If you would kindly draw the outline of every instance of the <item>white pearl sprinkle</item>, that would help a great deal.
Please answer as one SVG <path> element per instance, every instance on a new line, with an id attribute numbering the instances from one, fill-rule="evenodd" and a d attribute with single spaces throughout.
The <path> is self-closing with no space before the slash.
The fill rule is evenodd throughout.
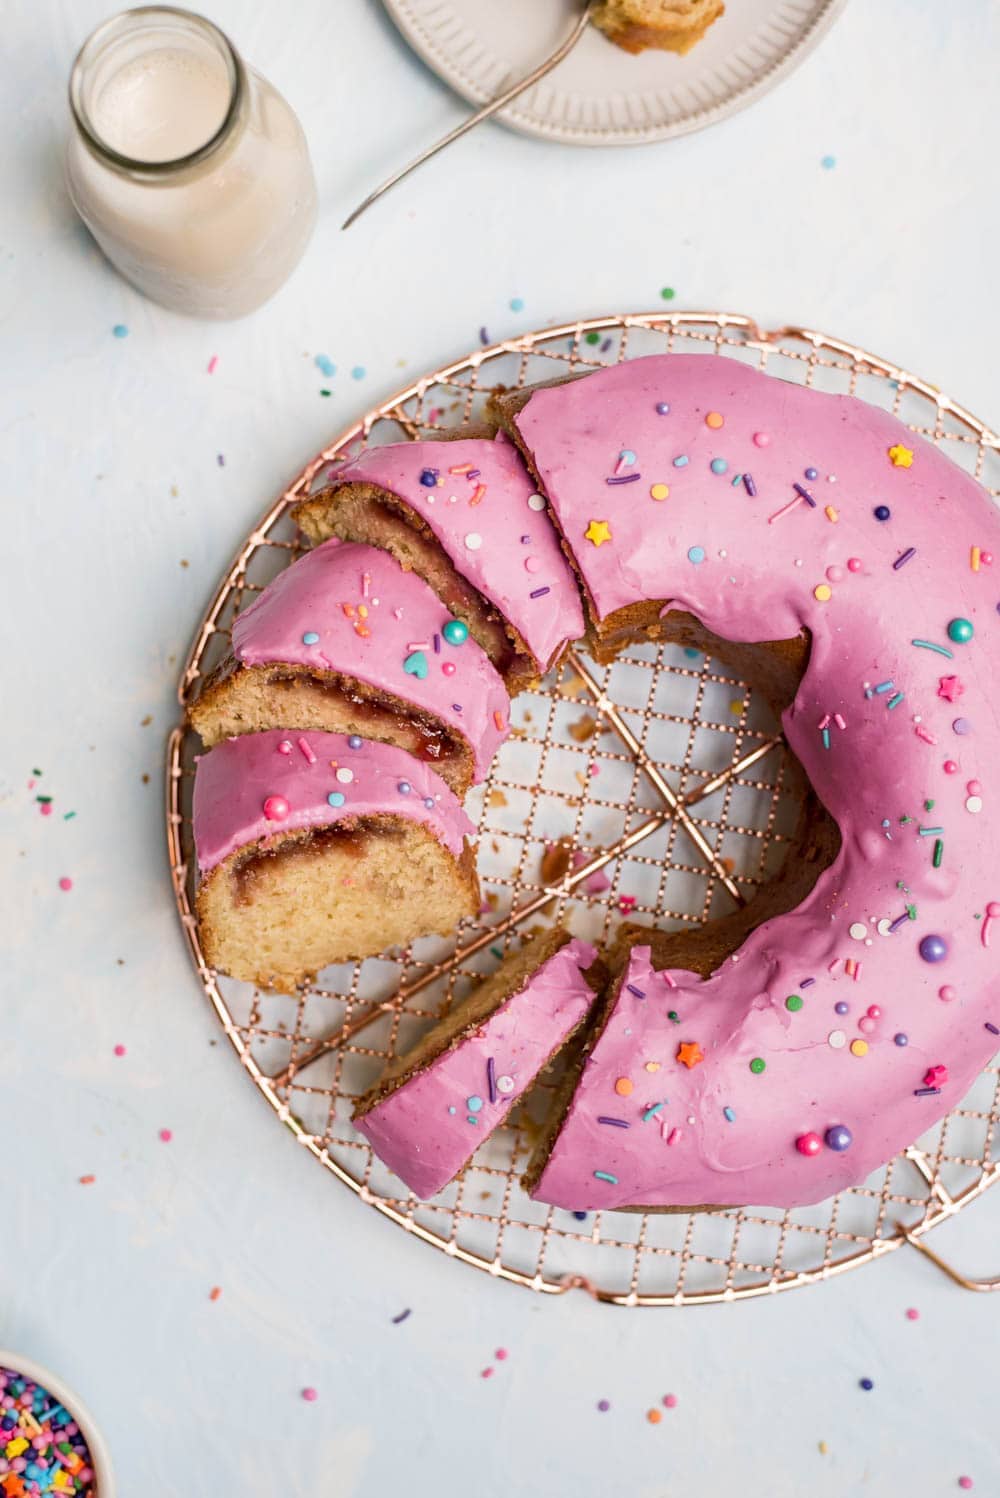
<path id="1" fill-rule="evenodd" d="M 884 937 L 890 935 L 891 922 L 889 918 L 881 918 L 877 924 L 877 930 L 879 935 Z"/>
<path id="2" fill-rule="evenodd" d="M 473 550 L 478 550 L 482 544 L 482 538 L 480 534 L 472 531 L 465 536 L 465 544 L 468 549 Z"/>
<path id="3" fill-rule="evenodd" d="M 848 934 L 854 940 L 859 941 L 864 940 L 867 936 L 867 928 L 863 922 L 855 922 L 850 925 Z"/>
<path id="4" fill-rule="evenodd" d="M 499 1093 L 508 1094 L 513 1091 L 515 1086 L 514 1079 L 508 1075 L 502 1075 L 496 1079 L 496 1086 Z"/>
<path id="5" fill-rule="evenodd" d="M 336 771 L 336 778 L 338 782 L 346 784 L 354 781 L 354 773 L 350 768 L 342 767 Z"/>
<path id="6" fill-rule="evenodd" d="M 973 795 L 967 798 L 965 805 L 965 809 L 972 814 L 977 814 L 982 811 L 983 802 L 981 797 Z"/>
<path id="7" fill-rule="evenodd" d="M 535 512 L 542 512 L 545 508 L 545 500 L 543 496 L 537 493 L 530 495 L 527 501 L 528 508 Z"/>
<path id="8" fill-rule="evenodd" d="M 836 1049 L 843 1048 L 846 1044 L 846 1033 L 842 1030 L 834 1030 L 829 1033 L 828 1038 L 828 1043 L 831 1048 Z"/>

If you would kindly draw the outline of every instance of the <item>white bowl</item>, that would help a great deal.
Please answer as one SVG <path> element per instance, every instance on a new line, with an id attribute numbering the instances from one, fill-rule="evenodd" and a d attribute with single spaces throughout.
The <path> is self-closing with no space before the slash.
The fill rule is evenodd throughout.
<path id="1" fill-rule="evenodd" d="M 0 1349 L 0 1367 L 22 1374 L 47 1390 L 70 1412 L 85 1438 L 89 1450 L 94 1478 L 95 1498 L 115 1498 L 116 1488 L 110 1457 L 106 1443 L 90 1412 L 77 1395 L 61 1378 L 33 1360 L 16 1352 Z"/>

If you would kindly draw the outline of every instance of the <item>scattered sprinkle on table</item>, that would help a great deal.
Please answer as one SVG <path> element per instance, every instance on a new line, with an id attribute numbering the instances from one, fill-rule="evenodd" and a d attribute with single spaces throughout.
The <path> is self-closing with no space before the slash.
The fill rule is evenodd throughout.
<path id="1" fill-rule="evenodd" d="M 128 327 L 124 324 L 119 323 L 113 326 L 112 332 L 115 339 L 123 339 L 127 337 L 129 333 Z"/>
<path id="2" fill-rule="evenodd" d="M 864 1377 L 859 1380 L 859 1387 L 865 1391 L 872 1391 L 874 1387 L 873 1379 L 866 1377 Z"/>
<path id="3" fill-rule="evenodd" d="M 831 170 L 835 168 L 836 164 L 836 156 L 827 154 L 822 157 L 820 163 L 821 167 L 825 170 Z"/>
<path id="4" fill-rule="evenodd" d="M 906 1310 L 905 1315 L 907 1320 L 911 1321 L 915 1321 L 919 1319 L 920 1313 L 918 1309 L 911 1307 Z"/>
<path id="5" fill-rule="evenodd" d="M 161 1142 L 168 1143 L 173 1139 L 172 1131 L 168 1128 L 160 1128 L 158 1136 Z"/>
<path id="6" fill-rule="evenodd" d="M 524 302 L 522 298 L 516 296 L 510 299 L 509 306 L 511 311 L 516 313 L 521 312 L 524 308 Z"/>
<path id="7" fill-rule="evenodd" d="M 598 1401 L 596 1406 L 597 1410 L 603 1413 L 609 1411 L 611 1407 L 610 1402 L 606 1399 L 602 1399 Z"/>
<path id="8" fill-rule="evenodd" d="M 676 294 L 675 289 L 669 286 L 661 287 L 660 295 L 663 300 L 668 301 L 673 300 Z"/>
<path id="9" fill-rule="evenodd" d="M 211 1302 L 216 1302 L 221 1297 L 222 1291 L 221 1287 L 217 1286 L 213 1286 L 208 1297 Z"/>
<path id="10" fill-rule="evenodd" d="M 662 1403 L 666 1407 L 672 1409 L 676 1407 L 678 1402 L 676 1394 L 669 1393 L 663 1397 Z"/>
<path id="11" fill-rule="evenodd" d="M 209 375 L 214 374 L 219 362 L 218 355 L 213 354 L 210 359 L 207 366 L 207 372 Z"/>
<path id="12" fill-rule="evenodd" d="M 961 1490 L 971 1490 L 974 1486 L 972 1478 L 966 1475 L 958 1477 L 958 1485 Z"/>
<path id="13" fill-rule="evenodd" d="M 646 1411 L 646 1419 L 651 1424 L 659 1424 L 663 1418 L 659 1409 L 652 1408 Z"/>
<path id="14" fill-rule="evenodd" d="M 407 1308 L 402 1311 L 392 1318 L 392 1324 L 398 1325 L 405 1321 L 412 1313 L 411 1308 Z"/>
<path id="15" fill-rule="evenodd" d="M 113 1049 L 113 1054 L 117 1057 L 122 1057 L 126 1055 L 126 1046 L 118 1042 Z"/>
<path id="16" fill-rule="evenodd" d="M 44 1494 L 91 1494 L 94 1475 L 86 1441 L 71 1413 L 43 1387 L 18 1371 L 0 1367 L 0 1489 L 7 1498 L 30 1498 Z"/>
<path id="17" fill-rule="evenodd" d="M 67 892 L 73 889 L 73 880 L 67 876 L 62 876 L 58 882 L 60 890 Z"/>
<path id="18" fill-rule="evenodd" d="M 306 1402 L 315 1402 L 318 1398 L 317 1390 L 311 1386 L 307 1386 L 301 1390 L 301 1398 Z"/>
<path id="19" fill-rule="evenodd" d="M 95 1183 L 96 1179 L 96 1175 L 91 1174 L 80 1176 L 79 1180 L 79 1184 L 88 1185 Z"/>
<path id="20" fill-rule="evenodd" d="M 315 356 L 314 362 L 316 366 L 325 377 L 330 378 L 334 376 L 336 372 L 336 367 L 332 360 L 325 354 L 322 353 Z"/>
<path id="21" fill-rule="evenodd" d="M 352 368 L 351 373 L 352 380 L 360 381 L 365 377 L 366 373 L 365 367 L 359 365 Z"/>

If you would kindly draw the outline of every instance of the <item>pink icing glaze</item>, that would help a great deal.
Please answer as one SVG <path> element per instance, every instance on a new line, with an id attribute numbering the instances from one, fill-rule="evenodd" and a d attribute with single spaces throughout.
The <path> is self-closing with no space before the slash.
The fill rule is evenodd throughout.
<path id="1" fill-rule="evenodd" d="M 566 643 L 582 636 L 584 621 L 576 582 L 546 512 L 529 507 L 536 490 L 513 444 L 502 434 L 494 440 L 481 439 L 393 444 L 364 450 L 355 461 L 339 470 L 334 483 L 371 482 L 398 496 L 426 522 L 456 568 L 510 621 L 544 670 Z M 436 473 L 437 483 L 429 488 L 419 482 L 424 471 Z M 548 592 L 532 598 L 544 587 Z"/>
<path id="2" fill-rule="evenodd" d="M 349 738 L 338 733 L 270 731 L 226 740 L 197 760 L 193 812 L 196 852 L 200 871 L 206 874 L 239 848 L 294 829 L 330 825 L 349 819 L 374 815 L 398 815 L 424 825 L 456 858 L 463 852 L 464 838 L 475 831 L 456 797 L 430 767 L 394 746 L 361 740 L 359 749 L 351 749 Z M 263 806 L 272 796 L 287 802 L 287 814 L 280 820 L 268 820 Z M 329 794 L 345 797 L 340 807 L 328 803 Z M 399 789 L 405 783 L 411 788 L 406 794 Z"/>
<path id="3" fill-rule="evenodd" d="M 507 734 L 510 702 L 502 680 L 479 645 L 470 636 L 459 646 L 450 645 L 441 632 L 451 617 L 428 585 L 414 573 L 405 572 L 389 554 L 375 548 L 329 540 L 283 571 L 233 623 L 233 650 L 237 660 L 249 666 L 283 662 L 340 672 L 399 697 L 434 715 L 468 743 L 473 752 L 476 780 L 484 778 L 491 760 Z M 319 639 L 307 645 L 302 637 L 316 634 Z M 422 679 L 411 667 L 426 668 Z"/>
<path id="4" fill-rule="evenodd" d="M 676 991 L 649 974 L 638 948 L 628 978 L 648 994 L 642 1001 L 623 988 L 614 1017 L 597 1047 L 537 1190 L 541 1200 L 569 1208 L 760 1203 L 783 1207 L 816 1201 L 863 1178 L 955 1106 L 997 1049 L 1000 1024 L 1000 920 L 990 924 L 989 903 L 1000 898 L 996 827 L 1000 804 L 994 676 L 998 642 L 997 579 L 970 564 L 973 546 L 1000 556 L 1000 526 L 994 505 L 973 480 L 888 414 L 857 399 L 826 395 L 768 377 L 728 357 L 693 355 L 638 359 L 533 395 L 517 421 L 600 618 L 639 599 L 690 611 L 718 635 L 740 641 L 772 640 L 812 630 L 811 661 L 784 722 L 786 737 L 844 836 L 841 852 L 802 906 L 762 925 L 710 980 L 675 971 Z M 679 1042 L 698 1042 L 706 1059 L 689 1070 L 675 1059 Z M 930 934 L 944 938 L 944 960 L 925 961 L 919 943 Z M 592 519 L 608 523 L 612 539 L 597 547 L 583 537 Z M 825 1143 L 828 1128 L 850 1128 L 854 1142 L 839 1152 Z M 974 639 L 954 643 L 947 630 L 954 618 L 972 621 Z M 814 1131 L 825 1141 L 816 1155 L 800 1154 L 795 1139 Z M 925 1073 L 946 1066 L 939 1093 L 923 1093 Z M 618 1099 L 613 1085 L 620 1074 L 638 1084 L 630 1099 Z M 981 782 L 981 811 L 966 809 L 968 781 Z M 596 1116 L 625 1115 L 628 1131 L 596 1124 Z M 868 1035 L 858 1025 L 874 1002 L 882 1011 Z M 642 1123 L 643 1108 L 666 1098 L 662 1114 Z M 615 471 L 642 475 L 631 483 L 608 485 Z M 669 498 L 652 500 L 653 484 L 669 485 Z M 749 472 L 756 497 L 733 478 Z M 792 994 L 805 1001 L 797 1013 L 785 1007 Z M 706 424 L 709 411 L 723 415 L 722 427 Z M 758 1076 L 748 1066 L 757 1056 L 767 1064 Z M 625 448 L 637 461 L 620 468 Z"/>
<path id="5" fill-rule="evenodd" d="M 405 1083 L 355 1123 L 384 1162 L 421 1198 L 433 1196 L 457 1175 L 485 1137 L 500 1125 L 550 1057 L 585 1016 L 595 997 L 582 972 L 595 961 L 596 948 L 574 938 L 539 967 L 521 990 L 510 996 L 490 1017 L 484 1025 Z M 497 1090 L 495 1101 L 490 1100 L 487 1062 L 491 1057 L 502 1088 L 508 1078 L 514 1083 L 510 1091 Z M 469 1107 L 469 1099 L 482 1101 L 479 1108 Z"/>

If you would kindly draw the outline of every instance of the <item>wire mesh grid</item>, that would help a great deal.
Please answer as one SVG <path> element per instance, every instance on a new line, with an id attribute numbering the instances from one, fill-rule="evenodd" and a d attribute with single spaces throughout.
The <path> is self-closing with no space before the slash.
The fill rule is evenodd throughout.
<path id="1" fill-rule="evenodd" d="M 699 924 L 745 901 L 778 869 L 799 813 L 803 782 L 772 715 L 751 686 L 702 654 L 652 645 L 632 648 L 606 668 L 577 653 L 512 707 L 512 735 L 466 806 L 478 827 L 483 909 L 448 941 L 429 937 L 400 952 L 326 970 L 318 984 L 292 997 L 264 993 L 218 975 L 205 964 L 192 911 L 194 879 L 190 802 L 196 741 L 183 725 L 172 732 L 167 753 L 167 832 L 175 895 L 198 977 L 245 1069 L 291 1134 L 336 1178 L 413 1236 L 493 1275 L 553 1294 L 576 1286 L 617 1305 L 683 1305 L 732 1300 L 807 1284 L 871 1260 L 921 1235 L 983 1193 L 998 1177 L 993 1144 L 1000 1107 L 1000 1068 L 985 1071 L 961 1107 L 863 1184 L 815 1207 L 666 1214 L 568 1213 L 530 1201 L 521 1187 L 521 1172 L 556 1077 L 550 1074 L 479 1149 L 464 1174 L 430 1202 L 420 1202 L 385 1168 L 349 1123 L 352 1105 L 396 1052 L 405 1049 L 529 932 L 558 918 L 589 940 L 609 937 L 623 915 L 676 928 Z M 598 318 L 517 337 L 434 371 L 372 410 L 307 465 L 247 537 L 201 622 L 178 689 L 182 707 L 226 651 L 234 615 L 300 550 L 289 508 L 364 444 L 426 437 L 477 419 L 492 388 L 521 385 L 651 352 L 684 351 L 739 358 L 782 378 L 867 399 L 894 412 L 997 494 L 1000 487 L 1000 439 L 935 387 L 847 343 L 801 328 L 765 333 L 745 316 L 694 312 Z"/>

